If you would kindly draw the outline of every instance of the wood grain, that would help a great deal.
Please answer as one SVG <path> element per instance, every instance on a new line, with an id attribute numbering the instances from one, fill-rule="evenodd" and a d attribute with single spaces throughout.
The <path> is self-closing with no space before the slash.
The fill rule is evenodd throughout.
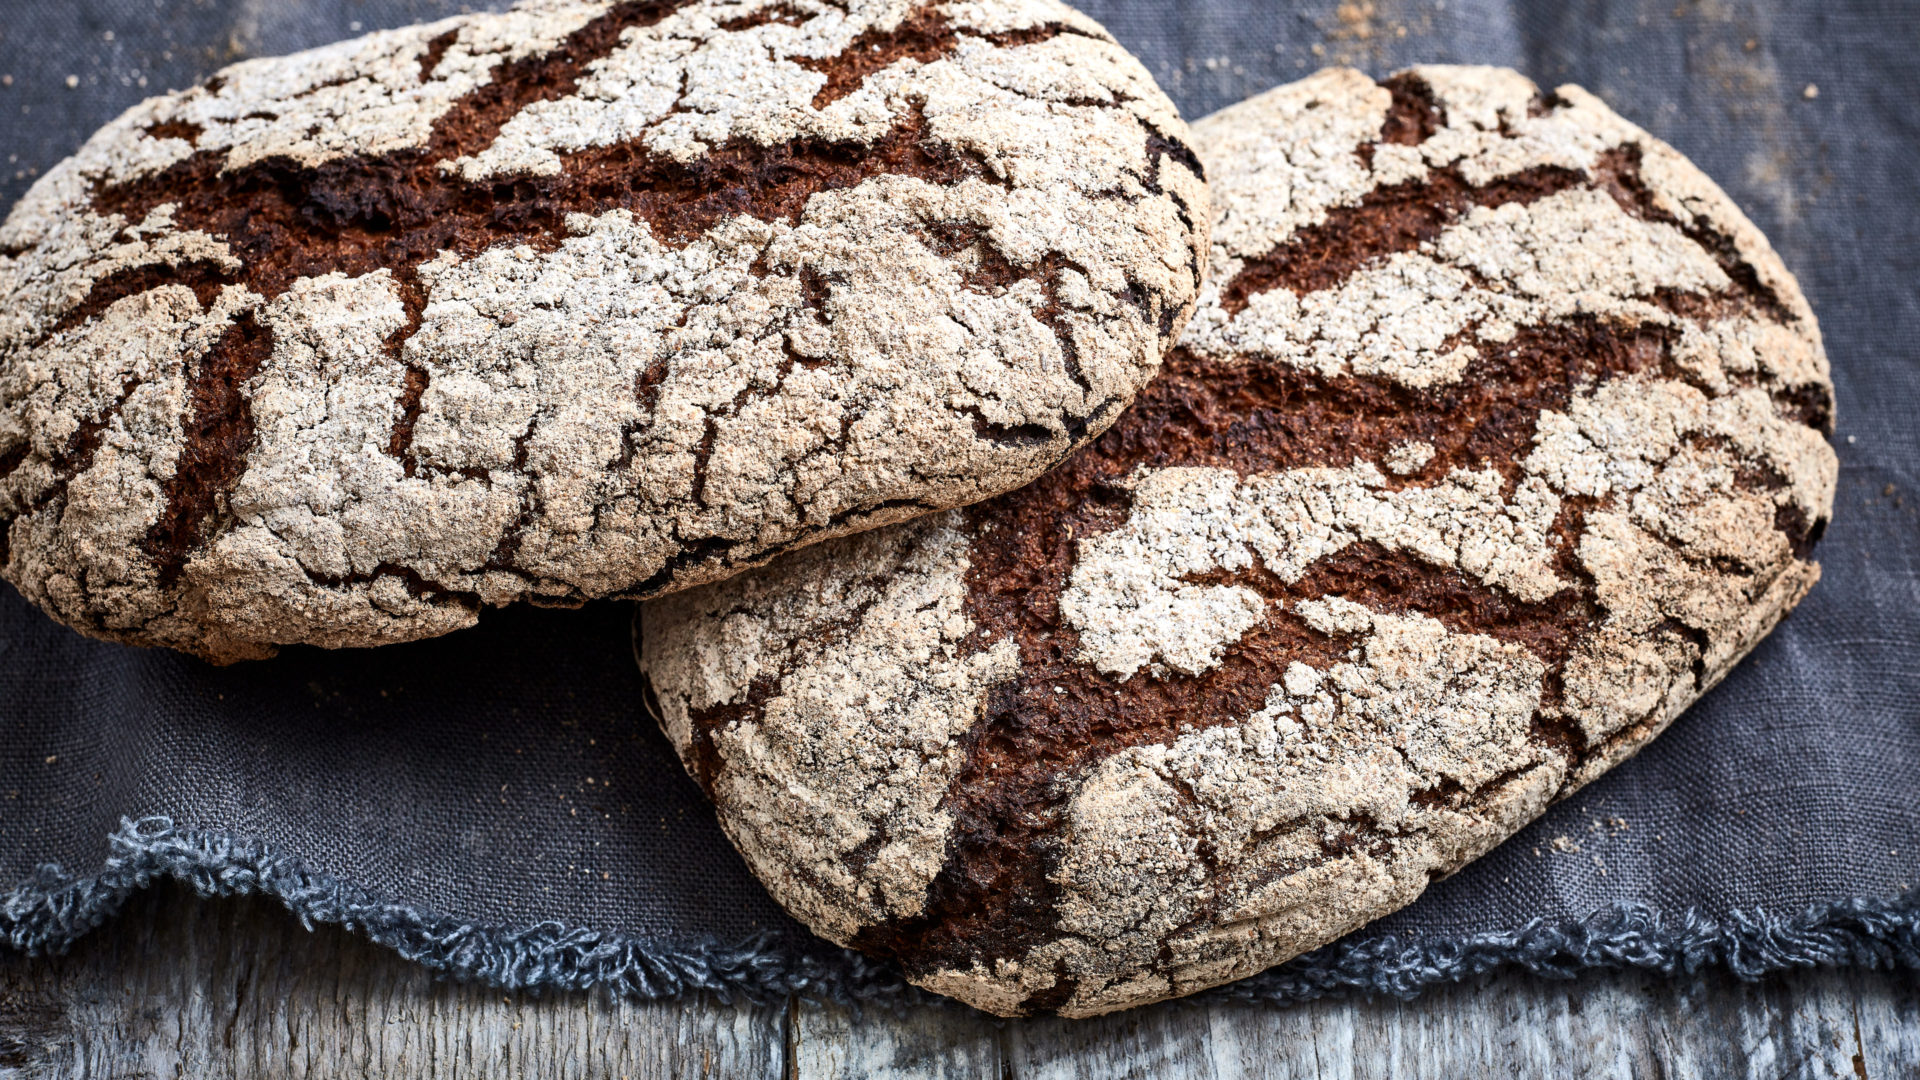
<path id="1" fill-rule="evenodd" d="M 788 1003 L 620 1002 L 589 994 L 539 996 L 451 984 L 333 927 L 307 932 L 274 903 L 261 900 L 202 901 L 175 887 L 137 898 L 121 918 L 56 960 L 0 955 L 0 1079 L 528 1076 L 566 1078 L 1008 1078 L 1477 1077 L 1920 1077 L 1920 984 L 1911 973 L 1818 970 L 1751 984 L 1716 975 L 1672 980 L 1630 972 L 1561 983 L 1508 973 L 1433 992 L 1413 1002 L 1333 998 L 1290 1009 L 1216 1002 L 1174 1003 L 1087 1021 L 1002 1022 L 959 1007 L 849 1008 Z"/>
<path id="2" fill-rule="evenodd" d="M 452 984 L 340 930 L 325 926 L 310 934 L 279 906 L 263 900 L 201 901 L 176 888 L 136 900 L 121 918 L 55 961 L 0 958 L 0 1080 L 12 1065 L 18 1077 L 200 1078 L 518 1076 L 550 1078 L 782 1077 L 785 1068 L 789 1013 L 786 1003 L 740 1007 L 709 1001 L 654 1003 L 615 1002 L 602 995 L 530 995 Z"/>

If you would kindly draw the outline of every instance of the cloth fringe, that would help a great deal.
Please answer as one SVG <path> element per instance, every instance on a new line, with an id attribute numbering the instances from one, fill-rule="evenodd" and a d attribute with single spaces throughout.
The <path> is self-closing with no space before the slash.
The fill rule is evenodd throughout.
<path id="1" fill-rule="evenodd" d="M 517 927 L 481 924 L 391 901 L 311 868 L 252 839 L 176 828 L 167 817 L 122 820 L 101 873 L 78 879 L 49 864 L 0 899 L 0 933 L 13 948 L 35 955 L 60 952 L 113 916 L 133 893 L 162 878 L 184 882 L 202 896 L 266 895 L 279 899 L 309 930 L 316 924 L 339 925 L 447 977 L 508 989 L 573 991 L 595 989 L 634 999 L 664 999 L 693 991 L 758 1000 L 780 997 L 902 1003 L 926 999 L 894 967 L 842 949 L 798 950 L 769 932 L 730 945 L 714 940 L 680 944 L 545 922 Z M 1517 930 L 1429 940 L 1359 934 L 1204 996 L 1285 1005 L 1341 992 L 1411 998 L 1427 988 L 1507 967 L 1561 979 L 1592 970 L 1640 969 L 1672 976 L 1719 966 L 1746 980 L 1782 970 L 1820 966 L 1902 967 L 1920 971 L 1920 903 L 1910 896 L 1894 900 L 1852 899 L 1781 917 L 1735 911 L 1717 918 L 1695 909 L 1667 918 L 1642 905 L 1615 905 L 1578 920 L 1535 920 Z"/>

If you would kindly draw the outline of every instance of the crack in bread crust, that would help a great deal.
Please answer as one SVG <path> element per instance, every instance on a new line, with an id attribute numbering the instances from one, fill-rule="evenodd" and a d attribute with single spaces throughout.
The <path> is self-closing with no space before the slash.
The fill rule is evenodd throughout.
<path id="1" fill-rule="evenodd" d="M 245 454 L 255 435 L 250 407 L 242 389 L 273 353 L 273 335 L 251 313 L 243 313 L 201 361 L 192 384 L 188 414 L 182 418 L 186 438 L 172 479 L 162 486 L 167 506 L 147 533 L 144 547 L 159 569 L 158 581 L 164 588 L 176 582 L 192 550 L 206 543 L 213 518 L 245 466 Z"/>
<path id="2" fill-rule="evenodd" d="M 724 826 L 777 897 L 827 937 L 901 962 L 913 982 L 1000 1014 L 1091 1014 L 1203 989 L 1287 959 L 1397 908 L 1653 738 L 1784 616 L 1819 576 L 1806 557 L 1832 510 L 1831 386 L 1812 313 L 1764 240 L 1705 176 L 1575 86 L 1544 94 L 1511 71 L 1433 66 L 1377 84 L 1353 71 L 1328 71 L 1197 123 L 1216 202 L 1212 279 L 1182 344 L 1117 424 L 1035 483 L 947 517 L 937 533 L 885 530 L 646 607 L 643 658 L 670 736 L 713 795 Z M 835 744 L 916 745 L 913 758 L 856 758 L 828 778 L 779 764 L 819 759 L 825 733 L 795 719 L 834 715 Z M 938 580 L 941 606 L 858 608 L 857 597 Z M 923 642 L 924 668 L 867 660 L 855 640 Z M 916 720 L 915 703 L 936 692 L 965 722 Z M 783 799 L 813 807 L 812 817 L 767 815 Z"/>
<path id="3" fill-rule="evenodd" d="M 271 654 L 279 644 L 368 645 L 432 636 L 469 624 L 483 605 L 654 595 L 734 573 L 814 541 L 978 500 L 1027 481 L 1113 421 L 1184 327 L 1204 273 L 1207 191 L 1177 114 L 1141 67 L 1095 24 L 1051 0 L 997 0 L 984 4 L 567 0 L 374 35 L 307 54 L 236 65 L 201 87 L 138 106 L 34 188 L 0 229 L 0 284 L 10 301 L 0 323 L 0 571 L 55 617 L 89 634 L 184 649 L 221 662 Z M 178 350 L 138 358 L 185 380 L 174 406 L 123 417 L 110 409 L 134 310 L 163 293 L 177 298 Z M 35 435 L 106 414 L 99 436 L 135 452 L 94 459 Z M 74 485 L 138 495 L 122 509 L 75 505 Z M 103 559 L 90 528 L 142 535 L 130 554 Z"/>

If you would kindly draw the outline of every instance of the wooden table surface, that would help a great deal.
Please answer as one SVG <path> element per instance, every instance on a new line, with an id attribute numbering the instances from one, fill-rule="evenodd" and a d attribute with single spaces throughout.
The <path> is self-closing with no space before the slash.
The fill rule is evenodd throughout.
<path id="1" fill-rule="evenodd" d="M 524 1076 L 545 1078 L 766 1077 L 1212 1078 L 1217 1077 L 1920 1077 L 1920 977 L 1912 972 L 1815 970 L 1748 984 L 1720 974 L 1675 980 L 1628 972 L 1563 983 L 1510 973 L 1431 993 L 1412 1003 L 1339 997 L 1289 1009 L 1218 1003 L 1168 1003 L 1089 1021 L 997 1021 L 957 1007 L 858 1010 L 785 1001 L 738 1005 L 703 999 L 650 1003 L 611 1001 L 603 995 L 527 995 L 445 982 L 335 927 L 307 931 L 274 902 L 256 899 L 207 901 L 169 885 L 134 900 L 120 918 L 55 960 L 0 953 L 0 1080 L 31 1077 L 194 1078 Z"/>

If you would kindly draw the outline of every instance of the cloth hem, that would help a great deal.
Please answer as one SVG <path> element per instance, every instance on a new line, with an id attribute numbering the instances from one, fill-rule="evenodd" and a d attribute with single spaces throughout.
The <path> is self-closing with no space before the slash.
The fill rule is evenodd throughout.
<path id="1" fill-rule="evenodd" d="M 318 924 L 339 925 L 449 978 L 507 989 L 597 991 L 651 1001 L 703 990 L 724 1000 L 796 997 L 844 1002 L 938 1000 L 908 984 L 896 967 L 842 949 L 803 953 L 766 932 L 730 945 L 714 939 L 684 945 L 545 921 L 521 927 L 482 924 L 378 896 L 242 836 L 178 828 L 165 817 L 122 819 L 101 872 L 78 878 L 45 865 L 0 900 L 0 932 L 12 947 L 32 955 L 60 952 L 114 916 L 131 895 L 160 879 L 178 880 L 204 896 L 266 895 L 280 900 L 309 930 Z M 1426 989 L 1507 967 L 1567 980 L 1588 971 L 1638 969 L 1671 976 L 1720 967 L 1746 980 L 1783 970 L 1821 966 L 1903 967 L 1920 971 L 1920 903 L 1910 894 L 1894 899 L 1857 898 L 1814 907 L 1789 917 L 1733 911 L 1719 918 L 1694 908 L 1671 918 L 1637 903 L 1614 905 L 1577 920 L 1537 919 L 1516 930 L 1420 939 L 1382 935 L 1343 939 L 1264 972 L 1197 996 L 1284 1005 L 1344 992 L 1412 999 Z"/>

